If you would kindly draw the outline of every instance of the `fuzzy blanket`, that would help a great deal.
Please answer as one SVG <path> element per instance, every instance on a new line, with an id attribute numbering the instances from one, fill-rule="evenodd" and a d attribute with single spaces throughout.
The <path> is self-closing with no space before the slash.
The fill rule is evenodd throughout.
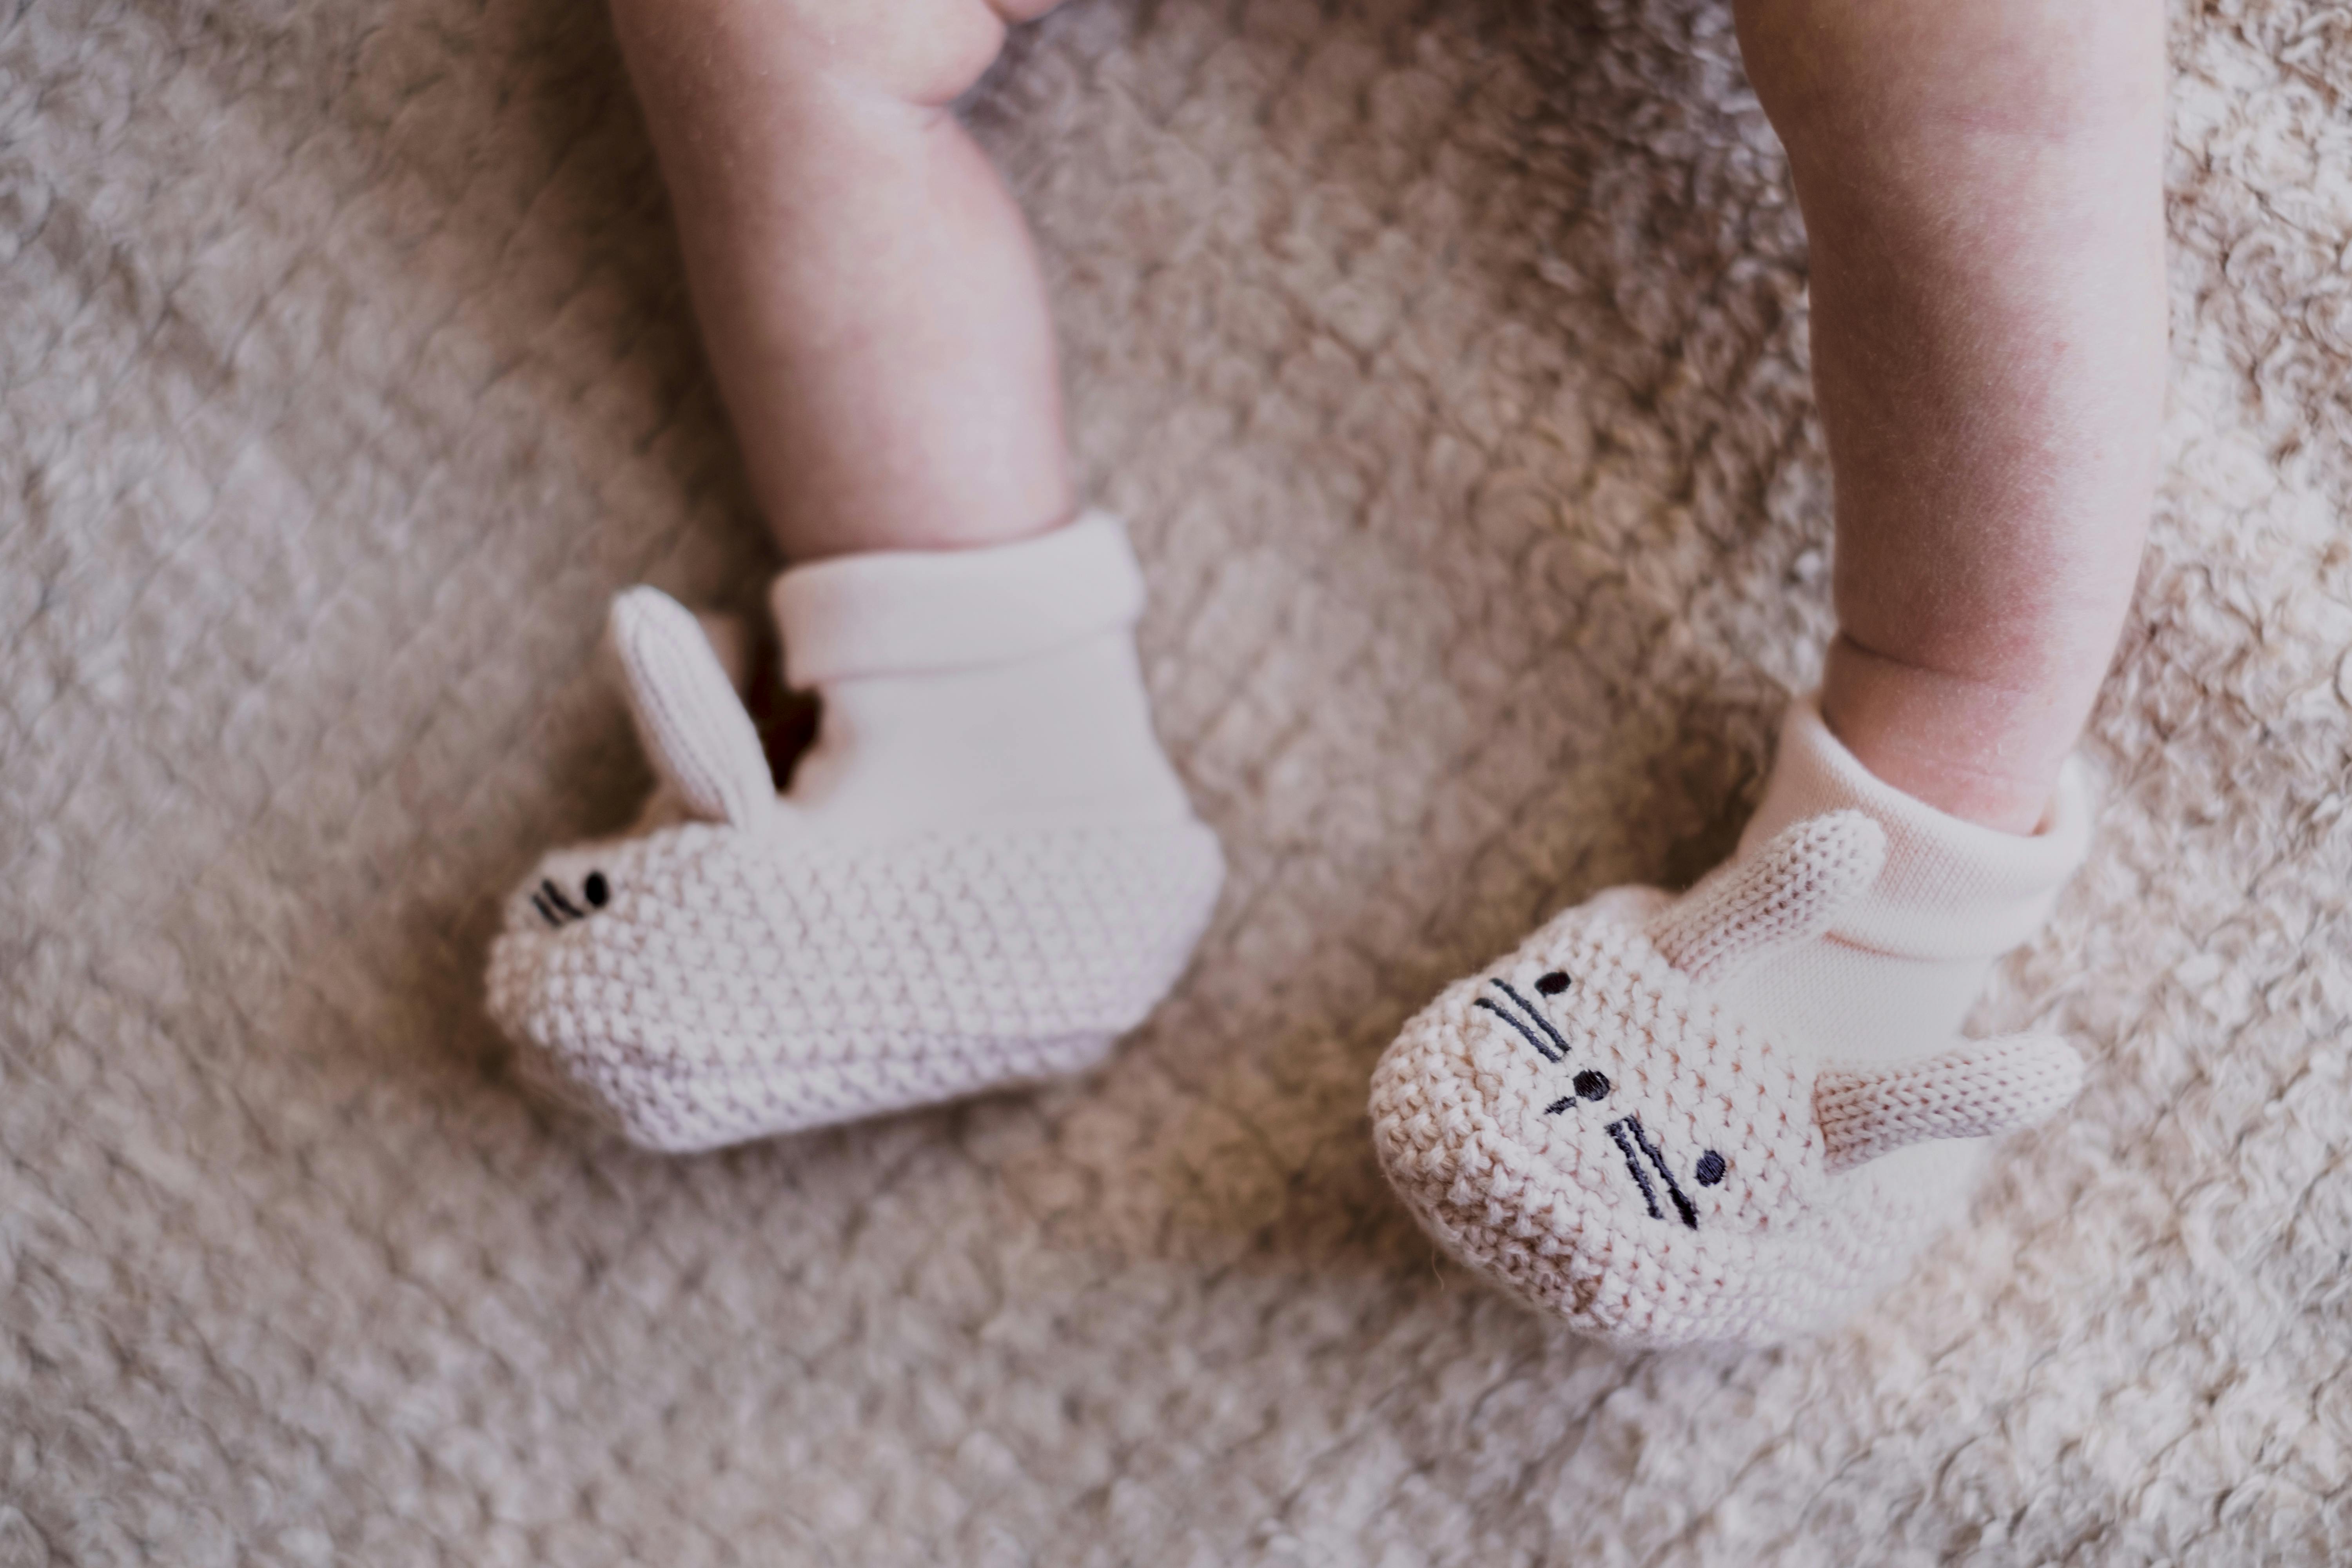
<path id="1" fill-rule="evenodd" d="M 772 566 L 698 352 L 656 174 L 603 18 L 580 0 L 8 0 L 0 16 L 0 1563 L 2305 1563 L 2352 1556 L 2352 1082 L 2348 1082 L 2352 717 L 2352 16 L 2330 0 L 2210 0 L 2174 16 L 2173 387 L 2166 489 L 2132 626 L 2089 744 L 2106 790 L 2095 860 L 1980 1016 L 2069 1030 L 2092 1065 L 2078 1110 L 2009 1150 L 1970 1221 L 1850 1331 L 1771 1353 L 1619 1357 L 1552 1331 L 1444 1266 L 1383 1189 L 1367 1149 L 1367 1070 L 1403 1016 L 1547 913 L 1610 882 L 1688 879 L 1725 850 L 1753 796 L 1783 696 L 1811 681 L 1828 626 L 1826 470 L 1805 376 L 1805 249 L 1785 170 L 1716 0 L 1081 0 L 1022 38 L 968 109 L 1034 217 L 1056 298 L 1088 494 L 1132 517 L 1156 595 L 1144 645 L 1160 723 L 1235 871 L 1190 981 L 1093 1079 L 688 1162 L 641 1156 L 519 1096 L 480 1008 L 494 902 L 543 846 L 621 824 L 649 779 L 592 653 L 610 593 L 646 579 L 693 601 L 748 603 Z"/>

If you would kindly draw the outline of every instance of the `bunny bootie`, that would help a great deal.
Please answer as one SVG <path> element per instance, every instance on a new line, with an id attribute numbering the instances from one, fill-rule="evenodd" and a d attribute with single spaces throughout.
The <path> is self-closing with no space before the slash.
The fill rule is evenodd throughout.
<path id="1" fill-rule="evenodd" d="M 1948 817 L 1876 781 L 1832 737 L 1810 700 L 1792 709 L 1767 796 L 1733 858 L 1679 899 L 1646 887 L 1612 889 L 1551 920 L 1508 956 L 1452 986 L 1407 1025 L 1376 1067 L 1370 1102 L 1375 1144 L 1388 1178 L 1425 1228 L 1458 1259 L 1519 1298 L 1589 1333 L 1630 1345 L 1770 1341 L 1829 1326 L 1883 1288 L 1968 1202 L 1986 1138 L 2056 1115 L 2080 1087 L 2081 1061 L 2054 1036 L 1963 1040 L 1958 1029 L 1994 958 L 2038 929 L 2088 845 L 2089 792 L 2072 765 L 2041 834 L 2021 838 Z"/>
<path id="2" fill-rule="evenodd" d="M 1088 1068 L 1157 1004 L 1184 967 L 1218 895 L 1223 862 L 1153 737 L 1130 629 L 1142 604 L 1141 578 L 1118 521 L 1096 513 L 1042 539 L 980 551 L 842 557 L 786 572 L 772 593 L 792 683 L 823 697 L 819 735 L 780 798 L 751 720 L 695 617 L 652 588 L 630 589 L 614 602 L 610 630 L 637 731 L 663 782 L 635 833 L 550 854 L 509 900 L 487 982 L 490 1012 L 516 1045 L 522 1076 L 656 1150 L 693 1151 L 875 1114 Z"/>

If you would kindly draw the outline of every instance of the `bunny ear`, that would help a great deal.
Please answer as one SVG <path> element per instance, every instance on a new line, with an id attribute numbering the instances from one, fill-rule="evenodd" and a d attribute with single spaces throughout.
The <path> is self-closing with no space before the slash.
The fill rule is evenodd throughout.
<path id="1" fill-rule="evenodd" d="M 1825 1068 L 1816 1079 L 1813 1108 L 1827 1150 L 1826 1166 L 1832 1173 L 1847 1170 L 1897 1149 L 1927 1140 L 1991 1136 L 2046 1121 L 2073 1100 L 2083 1082 L 2084 1064 L 2065 1041 L 2049 1035 L 2022 1035 L 1967 1042 L 1958 1048 L 1918 1061 L 1873 1068 Z"/>
<path id="2" fill-rule="evenodd" d="M 740 699 L 748 700 L 753 679 L 753 665 L 761 651 L 753 630 L 742 616 L 712 611 L 695 612 L 694 618 L 726 678 Z"/>
<path id="3" fill-rule="evenodd" d="M 1886 856 L 1885 833 L 1876 821 L 1861 811 L 1843 810 L 1797 823 L 1749 855 L 1724 866 L 1654 917 L 1645 929 L 1654 946 L 1672 963 L 1702 986 L 1718 984 L 1750 963 L 1822 934 L 1842 910 L 1875 882 Z"/>
<path id="4" fill-rule="evenodd" d="M 695 817 L 747 826 L 774 813 L 777 795 L 758 734 L 701 626 L 683 606 L 654 588 L 640 585 L 619 594 L 613 604 L 609 631 L 624 672 L 625 694 L 642 742 L 659 773 Z"/>

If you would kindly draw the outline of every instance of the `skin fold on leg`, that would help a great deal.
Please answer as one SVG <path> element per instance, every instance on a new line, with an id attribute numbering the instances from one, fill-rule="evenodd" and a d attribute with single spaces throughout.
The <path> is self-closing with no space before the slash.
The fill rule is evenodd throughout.
<path id="1" fill-rule="evenodd" d="M 1045 0 L 613 0 L 616 32 L 665 173 L 707 353 L 736 428 L 756 498 L 785 556 L 795 563 L 871 550 L 960 548 L 1009 542 L 1066 522 L 1075 511 L 1051 321 L 1029 236 L 1008 191 L 949 108 L 996 58 L 1007 26 L 1052 8 Z"/>
<path id="2" fill-rule="evenodd" d="M 2019 833 L 2035 829 L 2102 683 L 2130 600 L 2152 494 L 2166 364 L 2162 193 L 2165 9 L 2151 0 L 1737 0 L 1737 21 L 1748 71 L 1789 153 L 1811 247 L 1813 372 L 1832 464 L 1836 499 L 1835 602 L 1841 627 L 1824 668 L 1823 713 L 1837 736 L 1883 780 L 1950 814 Z"/>

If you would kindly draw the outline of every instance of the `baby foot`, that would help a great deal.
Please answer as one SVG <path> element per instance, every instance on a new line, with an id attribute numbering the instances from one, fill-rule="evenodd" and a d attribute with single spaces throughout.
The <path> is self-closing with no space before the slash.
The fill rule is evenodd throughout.
<path id="1" fill-rule="evenodd" d="M 1885 1286 L 1968 1199 L 1979 1140 L 2054 1116 L 2077 1092 L 2083 1066 L 2064 1042 L 2046 1035 L 1958 1041 L 1953 965 L 1981 973 L 2022 911 L 2041 911 L 2081 851 L 2083 803 L 2077 778 L 2046 841 L 1980 839 L 1914 802 L 1885 802 L 1803 707 L 1784 741 L 1780 780 L 1759 818 L 1843 795 L 1858 804 L 1800 819 L 1742 853 L 1678 900 L 1653 889 L 1613 889 L 1552 920 L 1500 963 L 1453 986 L 1408 1024 L 1375 1068 L 1370 1104 L 1375 1142 L 1388 1177 L 1423 1225 L 1460 1260 L 1520 1298 L 1595 1335 L 1633 1345 L 1768 1341 L 1829 1325 Z M 1803 1026 L 1838 1000 L 1811 993 L 1843 984 L 1869 1027 L 1890 1030 L 1876 1045 Z M 1920 855 L 1946 879 L 1948 930 L 1911 918 Z M 1974 876 L 1963 852 L 2024 861 Z M 1920 999 L 1907 1016 L 1890 1001 L 1908 984 Z"/>
<path id="2" fill-rule="evenodd" d="M 1223 860 L 1152 740 L 1129 635 L 1141 588 L 1118 523 L 1095 517 L 1040 541 L 949 558 L 852 557 L 786 574 L 776 597 L 796 681 L 824 693 L 824 727 L 789 795 L 778 796 L 751 721 L 694 617 L 654 589 L 634 588 L 615 600 L 610 629 L 633 713 L 663 784 L 636 833 L 549 855 L 510 900 L 489 967 L 488 1001 L 528 1079 L 657 1150 L 690 1151 L 879 1113 L 1089 1068 L 1149 1013 L 1183 969 L 1218 894 Z"/>

